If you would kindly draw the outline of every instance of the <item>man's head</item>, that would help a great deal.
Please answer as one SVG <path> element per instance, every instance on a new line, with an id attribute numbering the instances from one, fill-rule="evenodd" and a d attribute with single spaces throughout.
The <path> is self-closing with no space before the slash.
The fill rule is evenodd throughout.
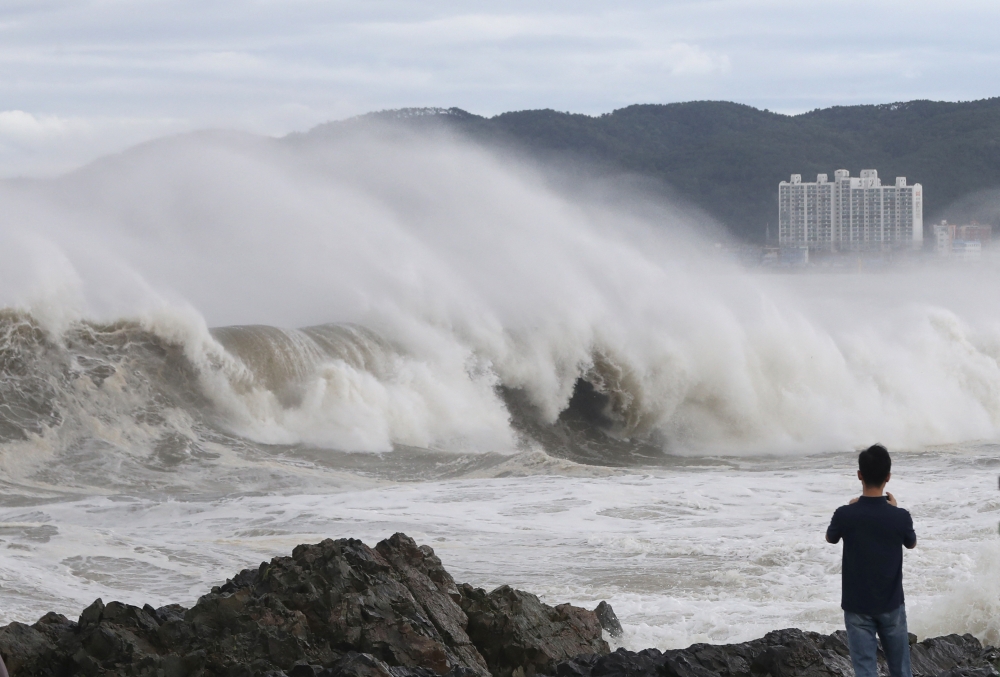
<path id="1" fill-rule="evenodd" d="M 891 467 L 891 460 L 888 452 L 883 445 L 875 444 L 859 454 L 859 476 L 866 487 L 878 488 L 885 484 L 889 479 Z"/>

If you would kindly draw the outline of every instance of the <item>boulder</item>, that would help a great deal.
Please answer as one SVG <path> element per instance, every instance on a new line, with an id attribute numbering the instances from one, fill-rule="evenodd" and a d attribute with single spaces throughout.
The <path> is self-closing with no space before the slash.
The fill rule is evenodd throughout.
<path id="1" fill-rule="evenodd" d="M 927 639 L 911 644 L 911 666 L 915 677 L 937 677 L 940 673 L 958 668 L 975 665 L 983 653 L 983 648 L 980 642 L 970 634 L 961 635 L 954 634 L 945 636 Z"/>
<path id="2" fill-rule="evenodd" d="M 594 611 L 602 628 L 613 638 L 620 638 L 623 634 L 623 629 L 611 605 L 605 601 L 601 601 Z"/>
<path id="3" fill-rule="evenodd" d="M 33 627 L 15 622 L 0 629 L 0 651 L 8 671 L 13 674 L 19 674 L 26 670 L 34 661 L 37 657 L 47 655 L 54 650 L 55 646 L 46 635 Z"/>
<path id="4" fill-rule="evenodd" d="M 531 677 L 537 673 L 552 674 L 557 664 L 580 654 L 606 654 L 610 650 L 602 635 L 601 625 L 595 612 L 565 604 L 552 607 L 541 602 L 535 595 L 504 586 L 489 593 L 467 584 L 459 587 L 461 608 L 468 617 L 468 634 L 486 661 L 494 677 Z"/>

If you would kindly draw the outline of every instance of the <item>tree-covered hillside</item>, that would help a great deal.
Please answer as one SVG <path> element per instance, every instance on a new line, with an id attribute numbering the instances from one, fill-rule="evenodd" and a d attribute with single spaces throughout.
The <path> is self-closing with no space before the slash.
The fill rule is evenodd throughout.
<path id="1" fill-rule="evenodd" d="M 457 109 L 393 111 L 363 117 L 368 120 L 389 118 L 411 125 L 442 124 L 488 145 L 513 145 L 548 158 L 568 155 L 601 171 L 630 171 L 660 179 L 724 223 L 733 233 L 749 241 L 762 241 L 767 223 L 775 225 L 778 182 L 797 172 L 808 182 L 818 174 L 846 168 L 856 177 L 862 168 L 876 168 L 885 183 L 900 175 L 925 187 L 925 223 L 949 216 L 949 206 L 957 202 L 968 204 L 970 195 L 1000 188 L 1000 97 L 981 101 L 958 103 L 915 101 L 906 103 L 828 108 L 790 117 L 729 102 L 696 102 L 662 105 L 635 105 L 596 117 L 545 110 L 510 112 L 486 119 Z M 359 122 L 355 120 L 318 126 L 302 139 L 314 138 Z M 997 212 L 991 207 L 987 219 Z"/>

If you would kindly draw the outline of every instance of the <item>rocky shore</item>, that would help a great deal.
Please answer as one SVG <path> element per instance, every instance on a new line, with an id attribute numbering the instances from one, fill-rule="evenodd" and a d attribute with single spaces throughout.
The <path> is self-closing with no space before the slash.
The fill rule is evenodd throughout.
<path id="1" fill-rule="evenodd" d="M 191 609 L 172 604 L 155 609 L 97 600 L 74 621 L 50 612 L 31 626 L 15 622 L 0 629 L 0 652 L 12 676 L 121 675 L 151 677 L 532 677 L 536 675 L 566 677 L 854 677 L 843 632 L 825 635 L 793 629 L 779 630 L 751 642 L 722 646 L 699 644 L 680 650 L 611 651 L 603 635 L 618 636 L 622 630 L 611 607 L 604 603 L 592 611 L 566 604 L 550 607 L 529 593 L 504 586 L 490 592 L 454 581 L 430 547 L 420 546 L 401 533 L 370 547 L 355 539 L 344 539 L 296 547 L 290 557 L 279 557 L 241 573 L 201 598 Z M 999 677 L 1000 653 L 969 635 L 951 635 L 911 643 L 915 677 Z"/>

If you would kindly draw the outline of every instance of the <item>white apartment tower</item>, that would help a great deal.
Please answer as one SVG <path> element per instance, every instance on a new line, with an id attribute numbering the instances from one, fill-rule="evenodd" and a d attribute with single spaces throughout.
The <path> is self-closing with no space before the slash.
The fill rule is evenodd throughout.
<path id="1" fill-rule="evenodd" d="M 800 174 L 793 174 L 790 181 L 782 181 L 779 185 L 779 244 L 784 247 L 803 247 L 834 251 L 897 248 L 909 246 L 919 248 L 923 239 L 922 184 L 907 185 L 906 177 L 897 177 L 894 186 L 882 186 L 875 169 L 862 170 L 860 178 L 850 177 L 848 170 L 835 171 L 833 183 L 829 182 L 827 174 L 819 174 L 815 183 L 802 183 Z"/>

